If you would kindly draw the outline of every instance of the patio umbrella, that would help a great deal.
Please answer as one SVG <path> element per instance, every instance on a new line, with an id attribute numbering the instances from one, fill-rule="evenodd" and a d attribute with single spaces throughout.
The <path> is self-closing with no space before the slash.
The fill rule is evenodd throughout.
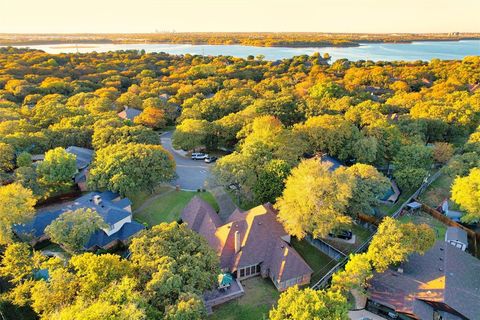
<path id="1" fill-rule="evenodd" d="M 231 284 L 233 280 L 233 278 L 231 274 L 229 273 L 223 273 L 218 275 L 218 280 L 219 286 L 227 286 Z"/>

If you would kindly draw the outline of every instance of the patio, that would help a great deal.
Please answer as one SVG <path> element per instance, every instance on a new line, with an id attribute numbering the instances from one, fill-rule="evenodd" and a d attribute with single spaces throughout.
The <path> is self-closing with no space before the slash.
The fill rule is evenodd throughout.
<path id="1" fill-rule="evenodd" d="M 244 290 L 239 280 L 235 279 L 233 280 L 228 288 L 221 289 L 217 289 L 204 293 L 203 297 L 208 314 L 212 314 L 212 307 L 219 305 L 231 300 L 235 299 L 244 295 Z"/>

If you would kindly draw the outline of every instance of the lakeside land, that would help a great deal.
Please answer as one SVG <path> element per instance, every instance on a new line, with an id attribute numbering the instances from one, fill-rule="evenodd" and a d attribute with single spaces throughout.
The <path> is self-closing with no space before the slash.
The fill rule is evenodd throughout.
<path id="1" fill-rule="evenodd" d="M 364 34 L 358 33 L 325 33 L 305 32 L 273 33 L 264 32 L 254 33 L 192 33 L 158 32 L 159 33 L 98 34 L 0 34 L 0 45 L 32 45 L 55 44 L 84 43 L 111 43 L 115 44 L 136 43 L 192 44 L 199 45 L 237 45 L 267 47 L 357 47 L 362 43 L 409 43 L 415 41 L 449 41 L 472 40 L 480 39 L 480 33 L 433 33 L 419 34 L 397 33 Z"/>

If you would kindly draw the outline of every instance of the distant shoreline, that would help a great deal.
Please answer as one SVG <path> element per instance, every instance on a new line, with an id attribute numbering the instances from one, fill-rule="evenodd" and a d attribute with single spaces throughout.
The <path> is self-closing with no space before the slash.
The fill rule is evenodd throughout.
<path id="1" fill-rule="evenodd" d="M 160 34 L 99 34 L 51 35 L 5 34 L 0 34 L 0 46 L 25 46 L 48 45 L 59 45 L 63 44 L 73 46 L 77 44 L 177 44 L 204 45 L 234 45 L 260 47 L 312 48 L 337 47 L 357 47 L 362 44 L 377 43 L 398 43 L 429 42 L 475 40 L 480 40 L 480 33 L 457 34 L 453 35 L 447 34 L 422 34 L 418 35 L 404 34 L 333 34 L 301 33 L 234 33 L 230 34 L 224 33 L 174 33 Z"/>

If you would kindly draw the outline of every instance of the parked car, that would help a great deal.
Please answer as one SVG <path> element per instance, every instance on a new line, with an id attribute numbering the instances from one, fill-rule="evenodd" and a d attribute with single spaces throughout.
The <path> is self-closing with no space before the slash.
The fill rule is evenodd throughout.
<path id="1" fill-rule="evenodd" d="M 214 156 L 211 156 L 207 157 L 204 159 L 205 163 L 211 163 L 215 162 L 218 158 Z"/>
<path id="2" fill-rule="evenodd" d="M 341 239 L 348 240 L 352 239 L 353 235 L 352 231 L 348 230 L 340 230 L 335 232 L 331 232 L 330 231 L 329 236 L 333 238 L 337 238 Z"/>
<path id="3" fill-rule="evenodd" d="M 208 154 L 202 153 L 192 153 L 191 158 L 193 160 L 203 160 L 207 158 L 208 158 Z"/>

